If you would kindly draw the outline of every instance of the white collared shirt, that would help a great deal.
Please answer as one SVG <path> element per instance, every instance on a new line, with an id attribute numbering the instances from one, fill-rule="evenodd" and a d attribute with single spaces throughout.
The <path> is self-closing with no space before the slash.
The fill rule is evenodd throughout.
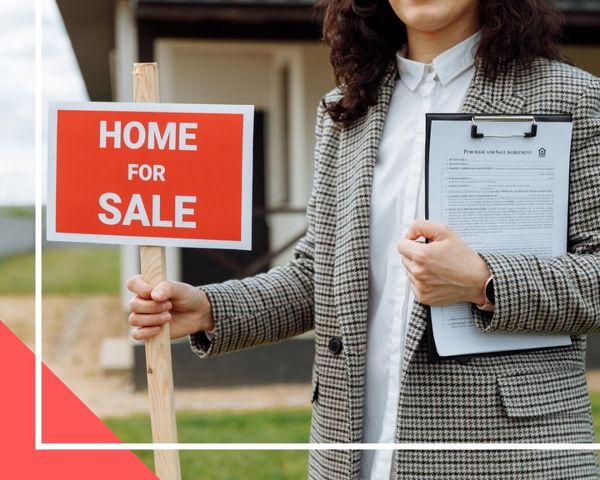
<path id="1" fill-rule="evenodd" d="M 479 35 L 475 34 L 436 57 L 429 65 L 406 59 L 402 51 L 397 53 L 397 61 L 400 77 L 396 82 L 385 123 L 374 171 L 370 215 L 370 277 L 364 422 L 363 427 L 363 443 L 394 443 L 405 338 L 414 298 L 396 246 L 413 221 L 424 216 L 425 113 L 459 112 L 474 72 L 473 48 L 477 43 Z M 361 480 L 387 480 L 393 477 L 392 450 L 362 451 Z"/>

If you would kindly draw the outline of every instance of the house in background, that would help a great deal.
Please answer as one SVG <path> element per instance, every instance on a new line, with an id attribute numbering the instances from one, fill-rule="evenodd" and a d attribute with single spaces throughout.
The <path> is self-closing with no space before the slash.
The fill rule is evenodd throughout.
<path id="1" fill-rule="evenodd" d="M 132 97 L 132 63 L 139 61 L 157 61 L 159 68 L 161 102 L 254 104 L 256 108 L 254 150 L 254 192 L 253 250 L 249 252 L 167 248 L 168 277 L 199 285 L 264 271 L 291 258 L 291 248 L 306 229 L 304 210 L 312 185 L 315 114 L 319 98 L 334 85 L 326 46 L 319 44 L 320 26 L 311 1 L 166 1 L 57 0 L 58 4 L 91 100 L 98 101 L 130 101 Z M 309 381 L 314 346 L 310 334 L 291 341 L 205 362 L 193 358 L 186 340 L 173 345 L 175 384 L 218 383 L 302 382 Z M 128 277 L 139 272 L 137 247 L 122 247 L 122 286 Z M 135 379 L 145 382 L 143 349 L 140 344 L 135 351 Z M 222 362 L 226 375 L 216 374 Z M 125 308 L 129 295 L 124 290 L 123 303 Z"/>
<path id="2" fill-rule="evenodd" d="M 287 261 L 291 255 L 291 247 L 305 230 L 304 210 L 312 184 L 315 110 L 320 97 L 333 86 L 328 47 L 319 43 L 320 25 L 313 0 L 135 0 L 56 0 L 64 21 L 91 100 L 98 101 L 130 101 L 132 97 L 131 68 L 135 61 L 157 61 L 159 68 L 161 102 L 256 104 L 253 252 L 237 252 L 209 250 L 168 249 L 169 278 L 200 284 L 253 274 Z M 313 350 L 310 334 L 297 339 L 203 362 L 194 361 L 186 341 L 173 345 L 176 385 L 309 381 Z M 564 53 L 582 68 L 600 75 L 600 0 L 554 0 L 565 15 Z M 122 279 L 139 272 L 138 256 L 136 247 L 122 247 Z M 136 348 L 136 379 L 145 382 L 143 348 Z M 129 295 L 123 291 L 124 306 Z"/>

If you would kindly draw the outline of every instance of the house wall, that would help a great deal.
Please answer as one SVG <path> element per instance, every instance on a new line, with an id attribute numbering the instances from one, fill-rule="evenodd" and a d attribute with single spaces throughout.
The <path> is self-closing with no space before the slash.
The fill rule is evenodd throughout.
<path id="1" fill-rule="evenodd" d="M 252 42 L 159 39 L 155 44 L 156 60 L 158 61 L 162 101 L 169 102 L 253 104 L 267 114 L 266 136 L 267 206 L 272 208 L 284 205 L 304 209 L 309 196 L 312 184 L 315 115 L 318 100 L 333 84 L 326 47 L 314 43 Z M 293 235 L 305 229 L 304 214 L 277 214 L 268 218 L 271 245 L 273 250 L 288 242 Z M 275 259 L 275 265 L 289 260 L 291 251 Z"/>

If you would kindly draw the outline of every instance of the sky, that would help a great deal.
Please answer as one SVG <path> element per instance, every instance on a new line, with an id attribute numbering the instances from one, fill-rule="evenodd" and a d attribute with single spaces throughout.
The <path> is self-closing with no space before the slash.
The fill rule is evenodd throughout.
<path id="1" fill-rule="evenodd" d="M 34 179 L 34 24 L 34 1 L 30 0 L 2 1 L 2 13 L 0 17 L 0 43 L 2 50 L 2 65 L 0 73 L 0 205 L 31 205 L 35 202 Z M 42 53 L 42 83 L 44 106 L 44 126 L 47 115 L 47 100 L 86 101 L 88 97 L 66 32 L 54 0 L 43 0 Z M 44 134 L 44 153 L 46 139 Z"/>

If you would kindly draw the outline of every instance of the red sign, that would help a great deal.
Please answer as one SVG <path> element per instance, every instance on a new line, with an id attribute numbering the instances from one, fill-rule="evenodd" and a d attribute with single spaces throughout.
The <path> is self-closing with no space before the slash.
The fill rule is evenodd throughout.
<path id="1" fill-rule="evenodd" d="M 253 106 L 97 103 L 53 103 L 50 107 L 48 190 L 48 239 L 59 241 L 246 249 L 251 247 L 252 140 Z"/>

